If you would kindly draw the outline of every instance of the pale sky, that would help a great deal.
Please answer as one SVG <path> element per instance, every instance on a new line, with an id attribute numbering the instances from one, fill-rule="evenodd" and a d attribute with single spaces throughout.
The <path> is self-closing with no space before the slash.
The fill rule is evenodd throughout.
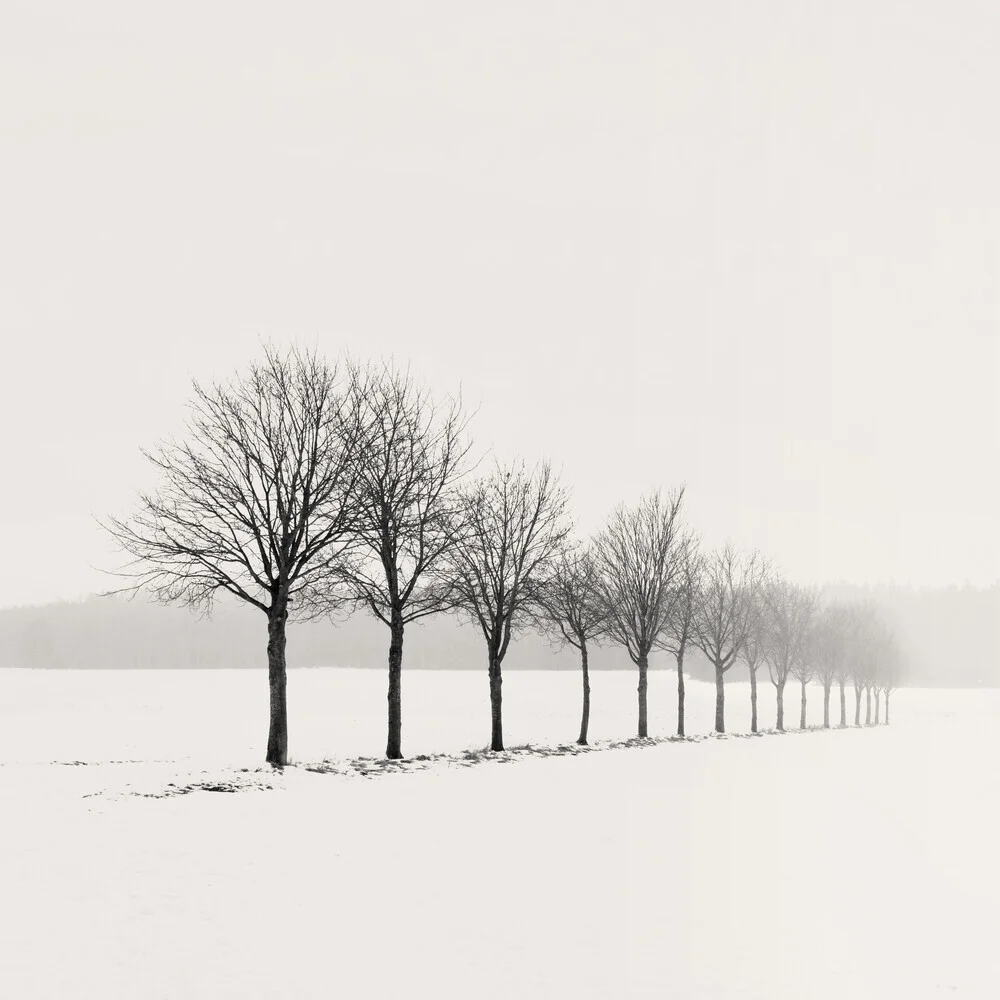
<path id="1" fill-rule="evenodd" d="M 0 514 L 6 562 L 0 605 L 75 597 L 108 585 L 91 567 L 115 562 L 92 516 L 128 512 L 137 489 L 152 483 L 138 450 L 179 429 L 192 378 L 220 377 L 254 360 L 262 340 L 404 360 L 442 392 L 461 386 L 478 411 L 475 439 L 504 457 L 551 458 L 572 488 L 581 531 L 594 530 L 613 506 L 656 485 L 688 484 L 689 520 L 709 542 L 759 548 L 792 578 L 808 582 L 995 583 L 1000 565 L 1000 367 L 998 323 L 1000 8 L 993 0 L 829 0 L 385 3 L 4 2 L 0 23 L 0 434 L 5 462 Z"/>

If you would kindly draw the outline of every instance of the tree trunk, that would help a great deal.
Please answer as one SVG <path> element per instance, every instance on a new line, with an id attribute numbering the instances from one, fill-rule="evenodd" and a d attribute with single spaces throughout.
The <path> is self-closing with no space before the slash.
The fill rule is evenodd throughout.
<path id="1" fill-rule="evenodd" d="M 751 733 L 758 733 L 757 693 L 756 669 L 750 669 L 750 686 L 751 708 Z"/>
<path id="2" fill-rule="evenodd" d="M 677 734 L 680 738 L 685 736 L 685 685 L 683 672 L 684 650 L 682 646 L 676 655 L 677 677 L 678 711 L 677 718 Z"/>
<path id="3" fill-rule="evenodd" d="M 720 664 L 715 664 L 716 684 L 716 700 L 715 723 L 715 731 L 719 733 L 725 733 L 725 723 L 724 719 L 725 705 L 724 672 Z"/>
<path id="4" fill-rule="evenodd" d="M 861 690 L 857 688 L 855 689 L 856 697 L 856 708 L 854 726 L 860 726 L 861 696 Z"/>
<path id="5" fill-rule="evenodd" d="M 885 715 L 884 724 L 887 725 L 889 724 L 889 698 L 890 694 L 887 690 L 885 700 Z"/>
<path id="6" fill-rule="evenodd" d="M 502 712 L 502 687 L 501 664 L 495 652 L 490 650 L 489 673 L 491 712 L 491 751 L 503 751 Z"/>
<path id="7" fill-rule="evenodd" d="M 806 690 L 807 682 L 803 679 L 801 682 L 800 721 L 800 729 L 804 730 L 806 728 L 807 700 L 807 694 Z"/>
<path id="8" fill-rule="evenodd" d="M 644 652 L 639 655 L 638 662 L 639 677 L 638 688 L 638 737 L 643 738 L 648 736 L 647 721 L 647 686 L 648 654 Z"/>
<path id="9" fill-rule="evenodd" d="M 830 717 L 829 707 L 832 683 L 831 679 L 824 682 L 823 726 L 824 729 L 830 729 Z"/>
<path id="10" fill-rule="evenodd" d="M 876 690 L 875 695 L 875 706 L 874 725 L 879 725 L 880 721 L 880 706 L 881 694 L 879 690 Z"/>
<path id="11" fill-rule="evenodd" d="M 386 755 L 387 759 L 402 759 L 401 738 L 401 673 L 404 632 L 404 622 L 400 610 L 393 608 L 390 625 L 391 637 L 388 656 L 388 731 Z"/>
<path id="12" fill-rule="evenodd" d="M 777 700 L 777 713 L 776 726 L 777 730 L 783 732 L 784 728 L 783 701 L 784 682 L 782 680 L 781 684 L 776 686 Z"/>
<path id="13" fill-rule="evenodd" d="M 584 639 L 581 643 L 581 661 L 583 681 L 583 699 L 582 716 L 580 733 L 577 743 L 581 745 L 588 745 L 588 735 L 590 708 L 590 688 L 587 643 Z"/>
<path id="14" fill-rule="evenodd" d="M 842 679 L 839 683 L 840 693 L 840 728 L 846 728 L 847 724 L 846 707 L 846 702 L 845 683 Z"/>
<path id="15" fill-rule="evenodd" d="M 865 725 L 868 726 L 871 724 L 871 688 L 865 688 L 866 702 L 866 710 Z"/>
<path id="16" fill-rule="evenodd" d="M 286 642 L 286 626 L 288 614 L 287 601 L 275 598 L 268 613 L 268 642 L 267 646 L 270 701 L 270 721 L 266 757 L 266 762 L 279 767 L 287 766 L 288 760 Z"/>

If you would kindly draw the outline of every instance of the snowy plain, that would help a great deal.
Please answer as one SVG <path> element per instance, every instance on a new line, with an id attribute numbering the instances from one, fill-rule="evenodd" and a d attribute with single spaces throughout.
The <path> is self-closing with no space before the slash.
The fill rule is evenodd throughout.
<path id="1" fill-rule="evenodd" d="M 709 739 L 715 697 L 710 684 L 688 682 L 688 733 L 707 738 L 557 756 L 515 754 L 497 761 L 421 760 L 375 776 L 261 768 L 267 716 L 265 671 L 32 671 L 0 670 L 0 886 L 0 992 L 13 1000 L 389 997 L 475 998 L 846 998 L 995 997 L 1000 995 L 1000 822 L 996 691 L 898 691 L 889 727 Z M 290 672 L 290 744 L 297 764 L 380 756 L 384 745 L 385 676 L 379 671 L 303 669 Z M 484 748 L 490 726 L 485 672 L 404 671 L 404 752 L 411 756 Z M 578 727 L 580 677 L 572 671 L 509 672 L 504 683 L 507 747 L 571 745 Z M 635 674 L 594 672 L 591 736 L 593 742 L 627 739 L 635 732 Z M 670 736 L 675 714 L 674 674 L 661 666 L 650 673 L 650 735 Z M 747 686 L 737 676 L 727 687 L 727 721 L 733 734 L 749 729 Z M 237 793 L 165 794 L 185 786 L 247 784 Z M 762 726 L 773 725 L 773 689 L 761 685 Z M 798 722 L 798 688 L 788 687 L 785 717 Z M 819 690 L 810 689 L 810 725 L 822 721 Z"/>

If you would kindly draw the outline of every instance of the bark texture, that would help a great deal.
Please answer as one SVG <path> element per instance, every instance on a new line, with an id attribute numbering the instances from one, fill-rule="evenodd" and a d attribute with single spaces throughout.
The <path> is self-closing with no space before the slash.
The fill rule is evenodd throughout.
<path id="1" fill-rule="evenodd" d="M 286 656 L 286 626 L 288 614 L 287 603 L 280 599 L 273 603 L 268 616 L 268 642 L 267 647 L 268 663 L 270 711 L 270 719 L 266 758 L 267 763 L 281 767 L 288 764 L 287 683 Z"/>
<path id="2" fill-rule="evenodd" d="M 783 703 L 784 683 L 776 687 L 777 710 L 776 727 L 778 731 L 784 731 L 784 720 Z"/>
<path id="3" fill-rule="evenodd" d="M 489 665 L 489 678 L 491 709 L 491 751 L 504 751 L 502 721 L 502 684 L 501 665 L 496 653 L 491 651 Z"/>
<path id="4" fill-rule="evenodd" d="M 638 669 L 639 673 L 638 692 L 638 737 L 643 738 L 648 737 L 647 714 L 647 690 L 648 656 L 645 652 L 638 657 Z"/>
<path id="5" fill-rule="evenodd" d="M 393 609 L 390 626 L 390 643 L 388 657 L 388 729 L 386 755 L 387 759 L 402 759 L 401 734 L 401 672 L 404 636 L 404 622 L 400 611 Z"/>
<path id="6" fill-rule="evenodd" d="M 807 711 L 807 686 L 806 681 L 802 680 L 801 685 L 800 714 L 800 729 L 806 729 Z"/>
<path id="7" fill-rule="evenodd" d="M 682 648 L 677 654 L 676 658 L 677 680 L 678 707 L 677 722 L 677 734 L 680 738 L 685 736 L 685 684 L 683 670 L 684 652 Z"/>
<path id="8" fill-rule="evenodd" d="M 755 733 L 758 732 L 757 691 L 757 683 L 756 670 L 751 670 L 750 675 L 751 720 L 751 732 Z"/>
<path id="9" fill-rule="evenodd" d="M 715 731 L 719 733 L 725 733 L 725 698 L 724 675 L 723 668 L 717 664 L 715 665 L 716 693 Z"/>
<path id="10" fill-rule="evenodd" d="M 580 734 L 577 743 L 581 745 L 587 745 L 588 741 L 589 718 L 590 714 L 590 689 L 588 655 L 586 642 L 581 639 L 581 660 L 583 684 L 583 702 Z"/>

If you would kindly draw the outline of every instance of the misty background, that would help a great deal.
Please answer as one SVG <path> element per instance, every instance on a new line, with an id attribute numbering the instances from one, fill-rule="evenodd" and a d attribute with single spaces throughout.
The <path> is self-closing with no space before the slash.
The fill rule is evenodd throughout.
<path id="1" fill-rule="evenodd" d="M 463 390 L 477 447 L 501 457 L 550 458 L 569 486 L 581 535 L 598 530 L 612 507 L 658 485 L 686 484 L 689 512 L 706 545 L 759 549 L 790 579 L 810 586 L 845 580 L 876 595 L 906 647 L 915 684 L 997 682 L 997 568 L 1000 564 L 998 285 L 1000 138 L 995 122 L 1000 11 L 993 3 L 879 2 L 654 3 L 472 3 L 296 4 L 297 14 L 258 2 L 178 3 L 156 10 L 114 0 L 84 5 L 7 0 L 0 37 L 0 220 L 0 324 L 7 349 L 0 373 L 6 476 L 0 507 L 7 570 L 0 579 L 0 663 L 43 666 L 230 665 L 259 662 L 259 622 L 242 609 L 199 623 L 180 611 L 91 602 L 119 561 L 93 518 L 128 514 L 137 492 L 154 484 L 140 449 L 181 431 L 191 379 L 223 379 L 259 355 L 262 340 L 409 363 L 436 393 Z M 289 632 L 291 663 L 382 664 L 385 643 L 377 625 L 359 616 L 338 626 L 297 626 Z M 474 632 L 442 620 L 413 631 L 406 666 L 482 666 Z M 564 662 L 528 639 L 511 654 L 510 666 Z"/>
<path id="2" fill-rule="evenodd" d="M 32 607 L 0 609 L 0 667 L 75 668 L 237 668 L 264 665 L 261 648 L 264 615 L 221 599 L 210 617 L 199 617 L 182 608 L 162 607 L 137 599 L 93 597 L 87 600 Z M 872 599 L 895 634 L 905 657 L 906 684 L 951 687 L 1000 686 L 1000 587 L 919 589 L 895 587 L 860 588 L 842 585 L 828 589 L 830 598 Z M 388 641 L 386 626 L 361 611 L 337 620 L 294 622 L 288 632 L 289 667 L 332 666 L 385 669 Z M 486 655 L 479 630 L 451 616 L 441 615 L 408 626 L 403 669 L 474 669 L 486 672 Z M 571 648 L 558 649 L 537 634 L 513 639 L 503 669 L 579 669 L 579 653 Z M 635 669 L 623 648 L 610 643 L 591 652 L 591 669 Z M 711 667 L 701 654 L 692 648 L 685 663 L 686 672 L 705 681 L 715 677 Z M 650 668 L 674 670 L 672 655 L 654 652 Z M 743 679 L 745 667 L 734 667 L 733 679 Z"/>

